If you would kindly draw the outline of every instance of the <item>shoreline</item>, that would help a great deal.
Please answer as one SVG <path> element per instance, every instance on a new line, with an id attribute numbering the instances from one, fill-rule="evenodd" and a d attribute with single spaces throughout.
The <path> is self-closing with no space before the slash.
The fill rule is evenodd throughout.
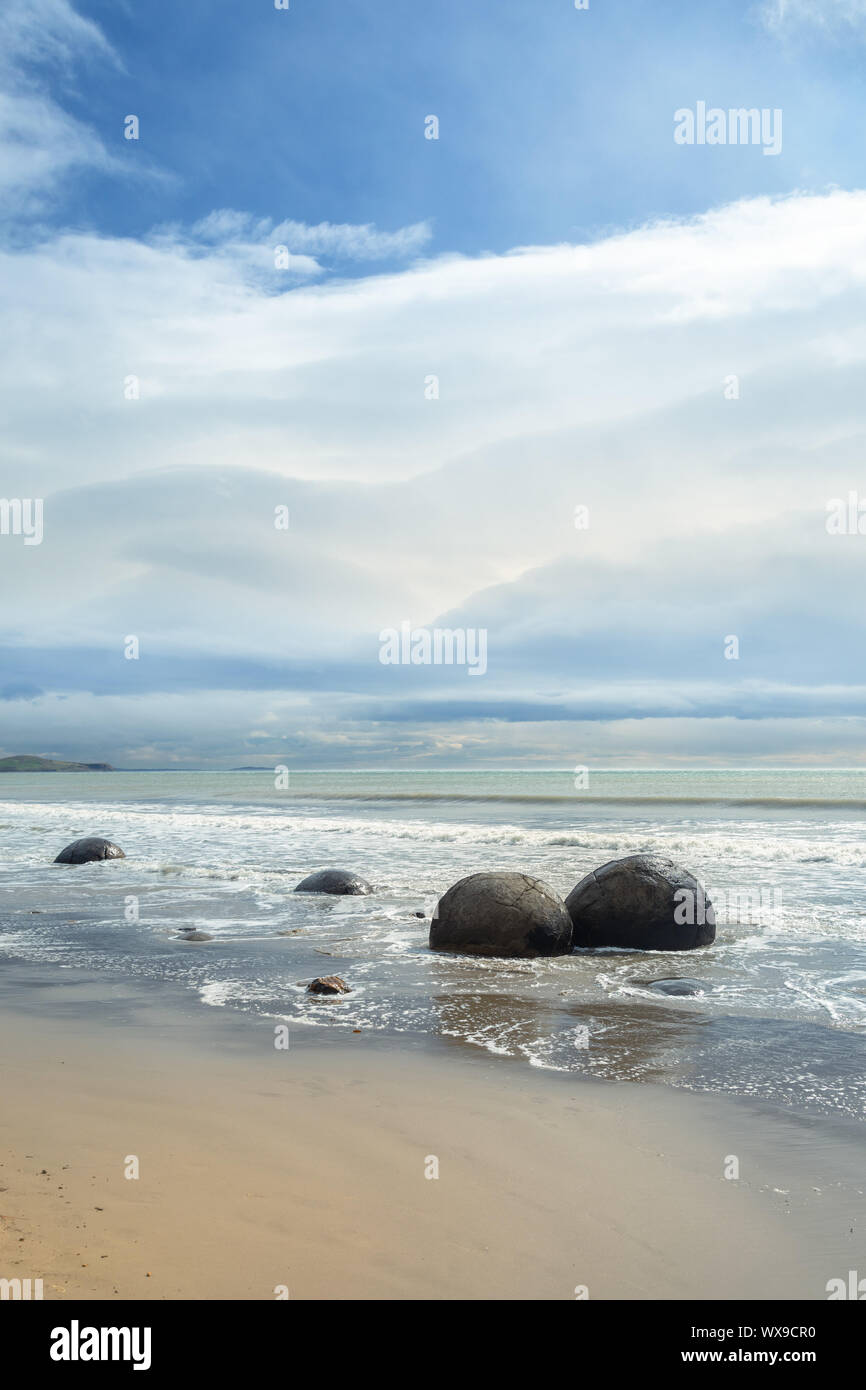
<path id="1" fill-rule="evenodd" d="M 4 1104 L 0 1132 L 0 1277 L 43 1278 L 45 1299 L 272 1299 L 280 1285 L 300 1299 L 574 1299 L 576 1286 L 601 1299 L 826 1298 L 826 1282 L 866 1264 L 861 1125 L 739 1100 L 678 1091 L 648 1083 L 612 1083 L 539 1072 L 442 1038 L 436 1047 L 362 1033 L 350 1040 L 293 1027 L 287 1052 L 275 1049 L 272 1024 L 202 1005 L 172 987 L 143 986 L 75 969 L 4 962 L 0 971 L 0 1047 L 3 1056 Z M 123 1166 L 136 1155 L 140 1178 L 125 1179 Z M 741 1164 L 739 1180 L 724 1178 L 732 1156 Z M 440 1177 L 424 1176 L 436 1158 Z"/>

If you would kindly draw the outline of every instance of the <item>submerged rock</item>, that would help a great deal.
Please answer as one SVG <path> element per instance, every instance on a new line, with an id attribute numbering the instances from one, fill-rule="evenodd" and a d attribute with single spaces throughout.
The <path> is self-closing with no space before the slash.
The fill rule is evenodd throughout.
<path id="1" fill-rule="evenodd" d="M 705 986 L 696 979 L 675 977 L 671 978 L 648 981 L 634 980 L 635 985 L 669 996 L 680 997 L 700 995 L 706 992 Z"/>
<path id="2" fill-rule="evenodd" d="M 430 949 L 485 956 L 518 957 L 548 956 L 567 953 L 571 947 L 572 929 L 568 911 L 559 896 L 544 882 L 527 874 L 501 871 L 476 873 L 459 881 L 444 893 L 433 913 L 429 938 Z"/>
<path id="3" fill-rule="evenodd" d="M 196 930 L 188 930 L 181 933 L 181 939 L 190 942 L 200 942 L 214 940 L 210 934 Z"/>
<path id="4" fill-rule="evenodd" d="M 366 895 L 372 893 L 372 887 L 367 881 L 355 873 L 339 869 L 330 869 L 314 873 L 303 879 L 293 891 L 298 892 L 323 893 L 337 895 Z"/>
<path id="5" fill-rule="evenodd" d="M 60 863 L 79 864 L 108 859 L 113 859 L 126 857 L 123 850 L 111 841 L 100 837 L 85 837 L 74 842 L 64 848 L 53 862 Z"/>
<path id="6" fill-rule="evenodd" d="M 309 993 L 332 995 L 351 992 L 350 988 L 340 977 L 334 976 L 318 977 L 307 986 Z"/>
<path id="7" fill-rule="evenodd" d="M 633 855 L 604 865 L 585 876 L 567 897 L 566 904 L 574 926 L 574 947 L 599 947 L 610 946 L 646 950 L 686 950 L 710 944 L 715 938 L 715 914 L 702 886 L 692 874 L 668 859 L 658 855 Z"/>

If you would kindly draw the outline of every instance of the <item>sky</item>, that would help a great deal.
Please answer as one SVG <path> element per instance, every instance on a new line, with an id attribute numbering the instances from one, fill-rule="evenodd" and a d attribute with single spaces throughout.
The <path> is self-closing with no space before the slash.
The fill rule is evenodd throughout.
<path id="1" fill-rule="evenodd" d="M 27 752 L 135 767 L 865 766 L 866 621 L 861 600 L 866 534 L 866 181 L 863 133 L 866 0 L 789 0 L 704 6 L 661 0 L 445 0 L 289 0 L 184 0 L 4 0 L 0 27 L 0 755 Z M 484 637 L 484 665 L 383 662 L 383 635 L 402 627 Z M 682 143 L 683 112 L 698 125 L 719 111 L 726 138 Z M 736 143 L 733 108 L 765 113 L 757 142 Z"/>

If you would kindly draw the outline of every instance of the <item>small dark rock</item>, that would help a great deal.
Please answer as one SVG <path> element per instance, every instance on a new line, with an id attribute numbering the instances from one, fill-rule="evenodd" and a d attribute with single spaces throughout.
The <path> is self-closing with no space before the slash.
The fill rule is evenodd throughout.
<path id="1" fill-rule="evenodd" d="M 422 911 L 416 911 L 413 915 L 417 918 L 425 918 L 426 914 Z"/>
<path id="2" fill-rule="evenodd" d="M 64 848 L 53 862 L 60 863 L 79 864 L 109 859 L 113 859 L 126 857 L 123 850 L 109 840 L 99 837 L 85 837 L 74 842 Z"/>
<path id="3" fill-rule="evenodd" d="M 181 939 L 185 941 L 196 942 L 209 941 L 213 939 L 211 935 L 207 933 L 195 930 L 181 932 Z"/>
<path id="4" fill-rule="evenodd" d="M 308 985 L 308 992 L 318 994 L 333 995 L 351 992 L 350 988 L 340 977 L 334 976 L 318 977 Z"/>
<path id="5" fill-rule="evenodd" d="M 314 873 L 303 879 L 295 888 L 295 892 L 321 893 L 336 895 L 366 895 L 372 893 L 372 887 L 366 880 L 353 872 L 337 869 L 330 869 Z"/>

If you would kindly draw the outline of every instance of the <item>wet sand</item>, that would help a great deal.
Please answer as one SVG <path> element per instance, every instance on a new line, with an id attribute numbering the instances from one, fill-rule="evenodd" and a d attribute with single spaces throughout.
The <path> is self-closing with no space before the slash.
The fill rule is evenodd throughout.
<path id="1" fill-rule="evenodd" d="M 362 1033 L 336 1042 L 321 1030 L 293 1029 L 287 1050 L 275 1049 L 273 1023 L 190 1003 L 188 998 L 73 971 L 4 962 L 0 979 L 0 1038 L 3 1104 L 0 1122 L 0 1278 L 42 1278 L 45 1299 L 274 1299 L 283 1288 L 294 1299 L 567 1299 L 584 1285 L 591 1299 L 826 1298 L 826 1280 L 866 1266 L 861 1126 L 646 1085 L 599 1083 L 527 1069 L 463 1045 L 418 1046 Z M 740 1178 L 725 1178 L 736 1157 Z"/>

